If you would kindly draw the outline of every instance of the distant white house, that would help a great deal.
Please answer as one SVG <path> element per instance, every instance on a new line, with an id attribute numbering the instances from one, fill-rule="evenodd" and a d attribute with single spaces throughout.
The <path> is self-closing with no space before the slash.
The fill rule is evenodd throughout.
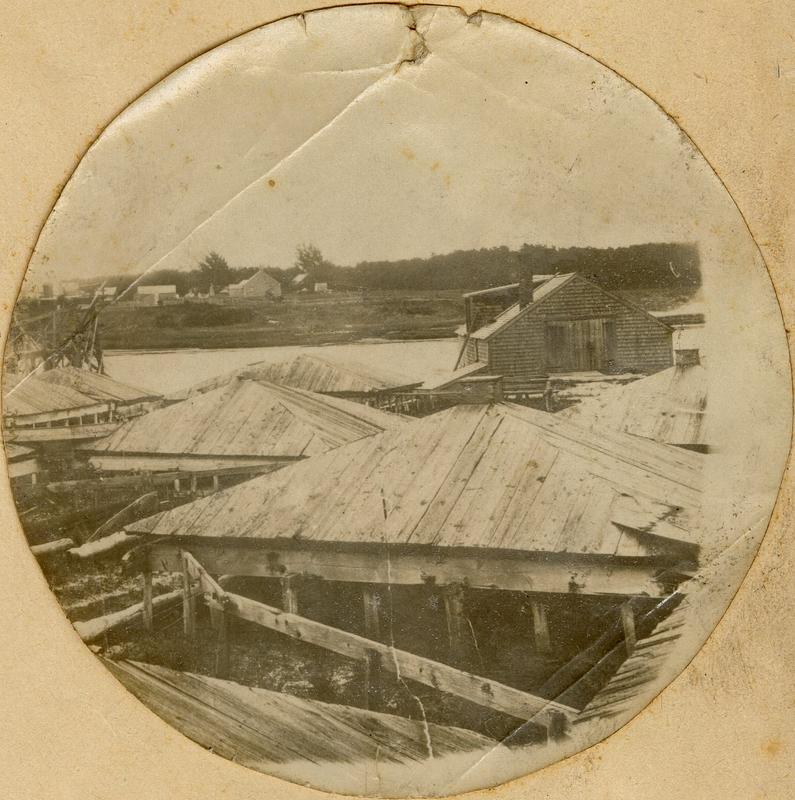
<path id="1" fill-rule="evenodd" d="M 144 286 L 140 285 L 136 287 L 137 301 L 146 304 L 150 303 L 155 304 L 168 300 L 175 300 L 177 297 L 177 290 L 175 285 L 148 285 Z"/>
<path id="2" fill-rule="evenodd" d="M 314 293 L 326 293 L 330 292 L 330 290 L 327 282 L 316 282 L 314 285 Z"/>
<path id="3" fill-rule="evenodd" d="M 280 283 L 270 275 L 263 270 L 260 270 L 249 278 L 238 283 L 228 286 L 228 292 L 231 297 L 245 297 L 260 298 L 269 297 L 276 298 L 281 297 L 282 292 Z"/>

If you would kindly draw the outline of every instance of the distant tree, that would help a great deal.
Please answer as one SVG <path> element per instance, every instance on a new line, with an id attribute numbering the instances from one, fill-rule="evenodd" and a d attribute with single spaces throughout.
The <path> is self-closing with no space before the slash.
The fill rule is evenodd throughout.
<path id="1" fill-rule="evenodd" d="M 199 264 L 199 274 L 197 283 L 197 287 L 203 292 L 208 291 L 211 285 L 217 290 L 224 288 L 232 282 L 233 275 L 228 263 L 225 258 L 213 250 Z"/>
<path id="2" fill-rule="evenodd" d="M 337 269 L 333 264 L 324 258 L 319 248 L 312 244 L 302 244 L 297 247 L 294 265 L 301 272 L 306 272 L 312 281 L 326 281 L 330 280 Z"/>

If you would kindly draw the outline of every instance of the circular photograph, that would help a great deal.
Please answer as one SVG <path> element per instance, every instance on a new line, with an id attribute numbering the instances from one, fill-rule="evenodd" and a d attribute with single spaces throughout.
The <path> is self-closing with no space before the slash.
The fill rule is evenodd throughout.
<path id="1" fill-rule="evenodd" d="M 20 525 L 74 631 L 119 683 L 155 714 L 216 757 L 315 789 L 378 797 L 441 796 L 498 785 L 600 742 L 637 714 L 688 664 L 720 619 L 750 565 L 773 509 L 791 437 L 790 373 L 783 322 L 764 262 L 732 198 L 692 141 L 649 96 L 607 66 L 551 36 L 500 16 L 443 7 L 384 4 L 318 10 L 257 28 L 195 58 L 137 99 L 106 128 L 82 158 L 44 225 L 19 293 L 4 353 L 2 439 Z"/>

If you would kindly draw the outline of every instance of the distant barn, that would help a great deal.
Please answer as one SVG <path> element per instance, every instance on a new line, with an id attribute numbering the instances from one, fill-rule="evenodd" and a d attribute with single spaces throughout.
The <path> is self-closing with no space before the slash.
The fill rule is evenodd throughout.
<path id="1" fill-rule="evenodd" d="M 526 380 L 558 373 L 599 372 L 608 373 L 637 372 L 650 374 L 670 367 L 673 361 L 671 328 L 636 305 L 603 289 L 578 273 L 537 276 L 528 275 L 518 283 L 465 294 L 466 323 L 458 332 L 461 344 L 457 368 L 481 362 L 488 373 L 503 375 L 508 380 Z"/>
<path id="2" fill-rule="evenodd" d="M 252 276 L 228 287 L 229 297 L 236 297 L 261 298 L 280 298 L 282 293 L 281 284 L 276 279 L 263 270 L 259 270 Z"/>

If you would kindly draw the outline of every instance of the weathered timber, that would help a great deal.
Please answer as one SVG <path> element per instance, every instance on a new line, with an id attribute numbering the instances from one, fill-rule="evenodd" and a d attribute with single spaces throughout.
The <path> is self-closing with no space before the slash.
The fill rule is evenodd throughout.
<path id="1" fill-rule="evenodd" d="M 543 593 L 571 593 L 660 597 L 666 596 L 665 565 L 648 559 L 563 556 L 551 558 L 501 552 L 471 552 L 474 549 L 453 551 L 390 548 L 389 560 L 385 559 L 381 549 L 316 547 L 301 543 L 230 540 L 216 542 L 202 538 L 179 537 L 179 541 L 151 536 L 150 556 L 154 571 L 181 571 L 180 552 L 186 547 L 211 574 L 259 577 L 280 577 L 292 573 L 346 582 L 403 585 L 445 584 L 458 583 L 474 588 Z"/>
<path id="2" fill-rule="evenodd" d="M 74 547 L 74 541 L 69 538 L 62 538 L 51 542 L 31 546 L 32 553 L 38 558 L 44 558 L 62 553 Z"/>
<path id="3" fill-rule="evenodd" d="M 123 610 L 89 620 L 74 622 L 73 626 L 84 642 L 91 642 L 103 635 L 133 622 L 143 615 L 143 603 L 138 603 Z M 160 610 L 177 604 L 182 596 L 182 590 L 178 590 L 155 597 L 152 602 L 153 609 Z"/>
<path id="4" fill-rule="evenodd" d="M 285 611 L 295 614 L 299 613 L 298 588 L 297 590 L 298 576 L 290 574 L 281 578 L 282 600 L 282 607 Z"/>
<path id="5" fill-rule="evenodd" d="M 626 603 L 621 606 L 621 617 L 627 654 L 631 655 L 634 649 L 637 640 L 635 620 L 635 611 L 630 603 Z"/>
<path id="6" fill-rule="evenodd" d="M 182 553 L 182 584 L 183 606 L 183 630 L 185 635 L 192 638 L 196 636 L 196 600 L 195 585 L 200 582 L 194 579 L 191 569 L 191 564 L 188 560 L 190 554 Z"/>
<path id="7" fill-rule="evenodd" d="M 452 660 L 459 664 L 465 663 L 467 657 L 470 634 L 469 626 L 464 611 L 464 587 L 458 583 L 454 583 L 445 587 L 443 592 L 444 606 L 448 635 L 449 654 Z"/>
<path id="8" fill-rule="evenodd" d="M 533 720 L 543 726 L 548 713 L 555 711 L 572 718 L 577 711 L 566 706 L 505 685 L 405 651 L 296 615 L 283 612 L 259 602 L 228 592 L 226 609 L 236 616 L 306 643 L 312 644 L 358 661 L 365 661 L 370 651 L 379 654 L 382 668 L 395 673 L 402 678 L 412 680 L 465 699 L 470 702 L 522 719 Z"/>
<path id="9" fill-rule="evenodd" d="M 143 576 L 142 618 L 144 630 L 149 631 L 153 630 L 153 583 L 152 579 L 153 575 L 148 559 L 144 561 Z"/>
<path id="10" fill-rule="evenodd" d="M 587 703 L 608 677 L 628 656 L 622 619 L 620 614 L 613 623 L 592 645 L 581 652 L 554 674 L 539 690 L 540 696 L 552 698 L 559 702 L 581 708 Z M 660 621 L 670 614 L 683 599 L 682 594 L 672 594 L 656 604 L 652 609 L 642 613 L 643 601 L 636 598 L 629 601 L 630 607 L 639 612 L 636 618 L 636 635 L 641 638 L 649 634 Z"/>
<path id="11" fill-rule="evenodd" d="M 380 611 L 381 603 L 379 591 L 372 587 L 364 587 L 363 592 L 364 624 L 366 636 L 371 639 L 380 639 Z"/>
<path id="12" fill-rule="evenodd" d="M 87 543 L 80 546 L 71 548 L 68 552 L 69 556 L 79 559 L 91 559 L 131 545 L 137 541 L 140 537 L 136 535 L 129 534 L 122 532 L 118 532 L 107 536 Z"/>

